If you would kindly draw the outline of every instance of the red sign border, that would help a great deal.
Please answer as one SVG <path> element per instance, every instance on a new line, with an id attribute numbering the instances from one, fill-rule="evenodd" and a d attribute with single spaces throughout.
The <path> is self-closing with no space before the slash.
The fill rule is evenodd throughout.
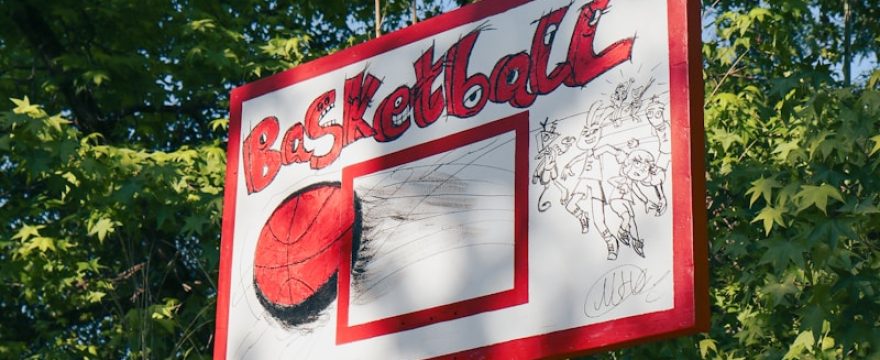
<path id="1" fill-rule="evenodd" d="M 452 358 L 473 357 L 533 358 L 560 355 L 584 354 L 708 330 L 709 325 L 708 270 L 708 250 L 706 229 L 703 106 L 703 88 L 701 62 L 700 2 L 695 0 L 667 0 L 668 11 L 670 63 L 670 107 L 672 135 L 673 221 L 673 247 L 674 307 L 669 310 L 634 316 L 587 326 L 503 342 L 444 356 Z M 531 0 L 485 0 L 464 7 L 283 72 L 233 89 L 230 98 L 230 128 L 227 151 L 227 167 L 222 228 L 215 335 L 214 359 L 226 359 L 230 297 L 232 254 L 241 139 L 241 108 L 244 101 L 269 93 L 459 26 L 478 21 L 524 4 Z"/>
<path id="2" fill-rule="evenodd" d="M 421 327 L 441 322 L 527 303 L 528 299 L 528 171 L 529 117 L 526 111 L 389 154 L 344 167 L 342 173 L 342 190 L 347 203 L 353 203 L 353 182 L 355 178 L 400 165 L 510 132 L 514 132 L 514 262 L 513 288 L 504 291 L 475 298 L 355 325 L 349 325 L 349 303 L 350 271 L 343 270 L 339 272 L 337 331 L 336 343 L 341 344 Z M 339 269 L 350 269 L 351 259 L 352 237 L 347 235 L 343 248 Z"/>

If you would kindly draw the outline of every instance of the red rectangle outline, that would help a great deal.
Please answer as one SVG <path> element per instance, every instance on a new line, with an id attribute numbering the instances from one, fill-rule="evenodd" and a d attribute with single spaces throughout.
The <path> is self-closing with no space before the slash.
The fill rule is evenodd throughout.
<path id="1" fill-rule="evenodd" d="M 695 0 L 667 0 L 670 61 L 670 100 L 672 137 L 673 221 L 673 247 L 674 309 L 647 314 L 494 344 L 447 355 L 451 357 L 478 357 L 495 356 L 513 358 L 533 358 L 555 355 L 588 353 L 708 330 L 709 326 L 707 216 L 703 202 L 705 186 L 703 115 L 703 89 L 700 46 L 701 42 L 700 3 Z M 232 89 L 230 99 L 230 130 L 227 151 L 227 170 L 224 197 L 215 335 L 214 359 L 225 359 L 227 349 L 233 239 L 241 134 L 241 106 L 244 101 L 275 91 L 456 27 L 481 20 L 527 3 L 532 0 L 484 0 L 419 23 L 404 29 L 254 82 Z"/>
<path id="2" fill-rule="evenodd" d="M 341 344 L 407 330 L 486 312 L 528 303 L 528 172 L 529 117 L 526 111 L 473 128 L 366 161 L 344 167 L 342 171 L 342 190 L 347 202 L 354 203 L 353 184 L 355 178 L 408 163 L 468 145 L 513 131 L 515 144 L 514 161 L 514 278 L 512 289 L 479 297 L 350 326 L 349 319 L 350 272 L 352 237 L 347 236 L 341 252 L 338 282 L 337 344 Z"/>

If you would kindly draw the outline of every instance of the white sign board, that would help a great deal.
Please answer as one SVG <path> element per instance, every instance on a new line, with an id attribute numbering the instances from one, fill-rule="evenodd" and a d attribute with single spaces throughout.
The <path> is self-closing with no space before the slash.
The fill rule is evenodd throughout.
<path id="1" fill-rule="evenodd" d="M 706 326 L 702 134 L 698 6 L 681 0 L 504 1 L 486 0 L 234 90 L 232 95 L 215 358 L 289 358 L 346 359 L 426 358 L 442 356 L 526 358 L 594 351 L 646 339 L 690 332 Z"/>

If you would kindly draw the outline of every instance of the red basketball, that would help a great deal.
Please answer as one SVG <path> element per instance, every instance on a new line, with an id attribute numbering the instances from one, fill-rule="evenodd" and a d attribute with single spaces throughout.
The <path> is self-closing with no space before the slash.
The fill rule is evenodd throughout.
<path id="1" fill-rule="evenodd" d="M 336 275 L 344 237 L 353 226 L 354 218 L 351 204 L 346 204 L 339 183 L 323 183 L 310 186 L 291 195 L 271 215 L 261 231 L 254 256 L 254 279 L 258 295 L 266 307 L 277 317 L 286 322 L 299 323 L 314 316 L 335 298 Z"/>

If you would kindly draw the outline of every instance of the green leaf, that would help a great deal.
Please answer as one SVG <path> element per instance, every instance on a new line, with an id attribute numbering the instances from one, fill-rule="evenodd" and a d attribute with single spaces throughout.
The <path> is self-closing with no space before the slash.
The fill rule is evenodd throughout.
<path id="1" fill-rule="evenodd" d="M 765 229 L 765 235 L 769 235 L 774 223 L 778 224 L 779 226 L 786 227 L 782 216 L 783 212 L 781 209 L 778 209 L 768 205 L 762 209 L 759 213 L 750 223 L 754 223 L 759 221 L 763 221 L 764 231 Z"/>
<path id="2" fill-rule="evenodd" d="M 791 199 L 799 192 L 800 186 L 800 182 L 794 181 L 796 182 L 791 182 L 785 185 L 782 189 L 778 191 L 777 200 L 777 205 L 780 207 L 784 207 L 788 202 Z"/>
<path id="3" fill-rule="evenodd" d="M 706 358 L 709 354 L 709 351 L 717 352 L 716 341 L 712 339 L 704 339 L 699 342 L 700 353 L 702 358 Z"/>
<path id="4" fill-rule="evenodd" d="M 727 132 L 724 128 L 720 128 L 715 129 L 714 137 L 713 138 L 718 141 L 722 144 L 722 148 L 727 151 L 733 143 L 743 143 L 742 137 L 736 134 L 731 133 Z"/>
<path id="5" fill-rule="evenodd" d="M 811 245 L 820 242 L 827 242 L 833 250 L 837 247 L 839 239 L 843 237 L 857 240 L 858 236 L 852 229 L 852 221 L 850 220 L 837 218 L 824 218 L 819 220 L 818 223 L 814 225 L 813 230 L 807 238 L 807 240 Z"/>
<path id="6" fill-rule="evenodd" d="M 87 301 L 91 303 L 96 303 L 101 302 L 101 301 L 106 294 L 106 293 L 99 291 L 90 291 L 86 297 Z"/>
<path id="7" fill-rule="evenodd" d="M 844 203 L 844 200 L 840 192 L 835 188 L 827 184 L 823 184 L 819 186 L 801 185 L 801 191 L 794 196 L 799 205 L 799 212 L 811 206 L 815 206 L 823 212 L 827 214 L 826 209 L 829 197 Z"/>
<path id="8" fill-rule="evenodd" d="M 46 237 L 34 237 L 26 247 L 30 249 L 37 248 L 42 252 L 46 252 L 48 250 L 56 251 L 55 242 L 53 239 Z"/>
<path id="9" fill-rule="evenodd" d="M 90 259 L 92 260 L 77 262 L 76 264 L 77 268 L 77 272 L 92 271 L 97 273 L 100 269 L 104 267 L 98 263 L 99 259 Z"/>
<path id="10" fill-rule="evenodd" d="M 13 240 L 18 239 L 25 241 L 32 237 L 39 237 L 39 230 L 45 228 L 45 225 L 40 225 L 32 226 L 25 224 L 21 228 L 12 238 Z"/>
<path id="11" fill-rule="evenodd" d="M 119 225 L 119 223 L 106 218 L 102 218 L 92 224 L 88 228 L 88 235 L 92 236 L 97 235 L 99 242 L 103 243 L 103 241 L 109 233 L 114 232 L 116 225 Z"/>
<path id="12" fill-rule="evenodd" d="M 806 352 L 811 352 L 812 347 L 815 345 L 815 339 L 812 330 L 808 330 L 800 333 L 795 340 L 789 347 L 789 351 L 785 354 L 784 359 L 799 359 Z"/>
<path id="13" fill-rule="evenodd" d="M 202 32 L 213 29 L 216 27 L 214 20 L 210 19 L 203 19 L 199 20 L 191 21 L 189 24 L 189 28 L 195 31 Z"/>
<path id="14" fill-rule="evenodd" d="M 97 86 L 101 86 L 103 82 L 110 80 L 109 74 L 107 72 L 98 70 L 94 70 L 92 71 L 88 71 L 83 74 L 83 77 L 93 83 Z"/>
<path id="15" fill-rule="evenodd" d="M 59 157 L 62 161 L 66 161 L 72 156 L 76 154 L 79 147 L 79 143 L 74 140 L 63 140 L 58 146 L 58 153 Z"/>
<path id="16" fill-rule="evenodd" d="M 213 120 L 209 124 L 209 125 L 212 131 L 216 131 L 219 129 L 224 130 L 228 129 L 229 122 L 229 118 L 221 118 Z"/>
<path id="17" fill-rule="evenodd" d="M 873 155 L 879 151 L 880 151 L 880 135 L 877 135 L 870 138 L 870 140 L 874 142 L 874 146 L 873 147 L 870 151 L 869 155 Z"/>
<path id="18" fill-rule="evenodd" d="M 206 217 L 198 215 L 192 215 L 187 217 L 183 226 L 182 231 L 188 234 L 201 234 L 206 224 L 210 223 L 210 219 Z"/>
<path id="19" fill-rule="evenodd" d="M 773 188 L 778 188 L 782 186 L 774 177 L 766 178 L 762 177 L 752 182 L 752 187 L 747 190 L 746 195 L 752 194 L 749 206 L 751 207 L 759 197 L 763 196 L 765 203 L 770 204 Z"/>
<path id="20" fill-rule="evenodd" d="M 76 186 L 78 186 L 80 183 L 77 178 L 73 173 L 69 172 L 64 172 L 66 173 L 61 174 L 61 177 L 66 180 L 69 184 Z"/>
<path id="21" fill-rule="evenodd" d="M 822 340 L 820 344 L 821 345 L 820 349 L 823 351 L 829 350 L 835 347 L 836 343 L 834 338 L 832 338 L 829 334 L 831 330 L 831 323 L 825 319 L 822 324 Z"/>
<path id="22" fill-rule="evenodd" d="M 785 162 L 792 162 L 801 160 L 805 160 L 807 158 L 807 154 L 801 146 L 798 140 L 793 140 L 786 142 L 782 142 L 776 146 L 773 152 L 774 154 L 778 154 L 779 160 Z"/>
<path id="23" fill-rule="evenodd" d="M 870 88 L 873 88 L 880 84 L 880 70 L 875 70 L 870 76 L 867 82 L 867 86 Z"/>
<path id="24" fill-rule="evenodd" d="M 165 303 L 151 306 L 152 311 L 151 318 L 156 319 L 169 319 L 173 318 L 175 313 L 180 306 L 180 301 L 176 299 L 172 298 L 164 298 Z"/>
<path id="25" fill-rule="evenodd" d="M 782 281 L 778 281 L 772 274 L 768 278 L 768 283 L 760 289 L 762 292 L 770 297 L 770 304 L 773 308 L 782 304 L 787 304 L 786 296 L 798 293 L 799 289 L 795 283 L 793 275 L 787 275 Z"/>
<path id="26" fill-rule="evenodd" d="M 860 203 L 852 209 L 852 212 L 857 215 L 867 215 L 880 214 L 880 208 L 872 204 L 868 203 Z"/>
<path id="27" fill-rule="evenodd" d="M 736 94 L 730 93 L 720 93 L 716 95 L 716 99 L 721 108 L 725 108 L 737 106 L 741 103 L 740 99 Z"/>
<path id="28" fill-rule="evenodd" d="M 790 92 L 791 89 L 795 88 L 798 84 L 798 79 L 794 77 L 784 77 L 770 80 L 771 88 L 769 93 L 775 95 L 782 95 Z"/>
<path id="29" fill-rule="evenodd" d="M 156 227 L 161 228 L 167 220 L 171 218 L 175 215 L 173 210 L 169 207 L 162 207 L 156 210 Z"/>
<path id="30" fill-rule="evenodd" d="M 769 263 L 778 271 L 786 269 L 790 262 L 802 267 L 804 266 L 804 262 L 803 253 L 806 249 L 800 244 L 790 239 L 775 238 L 761 243 L 767 249 L 763 254 L 759 263 Z"/>
<path id="31" fill-rule="evenodd" d="M 829 316 L 829 312 L 822 306 L 818 304 L 809 304 L 798 310 L 797 313 L 800 317 L 802 322 L 801 328 L 809 328 L 817 332 L 821 330 L 826 321 L 825 319 Z M 827 294 L 827 291 L 822 292 Z"/>
<path id="32" fill-rule="evenodd" d="M 759 21 L 763 21 L 765 16 L 770 16 L 771 12 L 767 9 L 763 8 L 755 8 L 750 11 L 749 12 L 749 17 L 755 19 Z"/>
<path id="33" fill-rule="evenodd" d="M 736 313 L 736 317 L 742 326 L 735 336 L 742 344 L 751 345 L 760 343 L 761 339 L 766 336 L 766 330 L 762 325 L 759 316 L 760 314 L 750 305 L 746 305 L 745 307 Z"/>
<path id="34" fill-rule="evenodd" d="M 11 98 L 10 100 L 17 106 L 12 110 L 16 114 L 28 114 L 26 115 L 36 116 L 41 115 L 42 111 L 38 105 L 32 104 L 30 103 L 29 99 L 26 95 L 23 99 L 17 99 Z"/>
<path id="35" fill-rule="evenodd" d="M 812 158 L 827 159 L 833 151 L 837 150 L 839 151 L 844 144 L 839 141 L 836 134 L 831 131 L 822 131 L 818 135 L 808 142 L 808 146 L 809 152 Z"/>

